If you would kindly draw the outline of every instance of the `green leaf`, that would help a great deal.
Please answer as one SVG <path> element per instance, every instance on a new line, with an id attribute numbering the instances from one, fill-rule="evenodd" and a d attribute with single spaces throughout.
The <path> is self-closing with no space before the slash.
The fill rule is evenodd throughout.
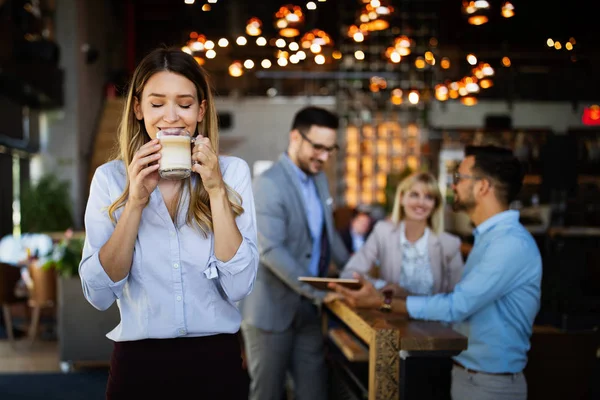
<path id="1" fill-rule="evenodd" d="M 26 233 L 63 231 L 72 226 L 73 220 L 72 214 L 69 182 L 60 180 L 53 174 L 47 174 L 40 179 L 35 185 L 24 187 L 21 196 L 21 230 Z"/>

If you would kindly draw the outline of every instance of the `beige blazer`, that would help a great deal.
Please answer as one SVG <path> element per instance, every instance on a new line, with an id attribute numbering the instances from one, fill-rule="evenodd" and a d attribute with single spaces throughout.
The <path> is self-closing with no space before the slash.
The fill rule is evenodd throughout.
<path id="1" fill-rule="evenodd" d="M 380 221 L 374 227 L 366 242 L 360 250 L 353 255 L 345 266 L 341 274 L 341 278 L 350 278 L 354 271 L 363 275 L 368 274 L 372 267 L 379 262 L 380 278 L 390 283 L 399 283 L 402 265 L 401 232 L 400 226 L 390 221 Z M 434 281 L 434 293 L 446 293 L 451 292 L 460 279 L 463 271 L 464 264 L 460 250 L 461 241 L 458 237 L 444 232 L 437 234 L 430 232 L 428 242 L 429 259 Z"/>

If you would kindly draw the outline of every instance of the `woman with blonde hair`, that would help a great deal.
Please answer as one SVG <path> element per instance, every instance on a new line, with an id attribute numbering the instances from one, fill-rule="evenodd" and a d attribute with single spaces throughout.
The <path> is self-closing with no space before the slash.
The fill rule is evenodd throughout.
<path id="1" fill-rule="evenodd" d="M 202 398 L 247 399 L 248 381 L 242 367 L 238 336 L 241 319 L 236 303 L 249 293 L 254 283 L 258 262 L 255 215 L 249 167 L 241 158 L 219 156 L 217 116 L 207 74 L 192 57 L 178 49 L 157 49 L 145 57 L 134 72 L 127 95 L 119 131 L 119 153 L 117 158 L 99 167 L 95 172 L 85 213 L 86 241 L 79 270 L 85 297 L 95 308 L 106 311 L 116 300 L 122 321 L 106 336 L 114 342 L 107 388 L 107 399 L 170 397 L 192 391 Z M 189 152 L 193 165 L 190 177 L 179 180 L 162 179 L 158 171 L 162 156 L 158 131 L 183 128 L 196 138 Z"/>
<path id="2" fill-rule="evenodd" d="M 453 235 L 441 231 L 443 212 L 443 201 L 436 179 L 430 173 L 418 172 L 406 177 L 397 187 L 391 219 L 378 222 L 362 248 L 352 256 L 342 272 L 342 277 L 351 277 L 353 273 L 368 274 L 374 265 L 379 265 L 379 279 L 375 280 L 375 286 L 383 290 L 391 290 L 394 296 L 402 296 L 410 294 L 427 295 L 452 291 L 462 274 L 463 262 L 460 250 L 460 239 Z"/>

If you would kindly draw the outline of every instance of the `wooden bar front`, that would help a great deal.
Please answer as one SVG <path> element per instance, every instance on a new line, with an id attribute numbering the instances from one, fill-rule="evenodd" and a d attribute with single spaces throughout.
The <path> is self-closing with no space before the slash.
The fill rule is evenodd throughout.
<path id="1" fill-rule="evenodd" d="M 366 343 L 369 349 L 369 381 L 368 386 L 369 400 L 400 400 L 400 355 L 408 356 L 412 353 L 446 356 L 455 355 L 466 349 L 468 342 L 466 337 L 456 332 L 450 327 L 437 322 L 409 320 L 407 316 L 371 310 L 356 309 L 341 301 L 337 301 L 326 305 L 327 309 L 338 318 L 361 339 Z"/>

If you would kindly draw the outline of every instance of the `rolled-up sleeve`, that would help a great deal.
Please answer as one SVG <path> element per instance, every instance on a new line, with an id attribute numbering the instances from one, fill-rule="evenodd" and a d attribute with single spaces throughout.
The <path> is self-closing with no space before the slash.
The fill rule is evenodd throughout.
<path id="1" fill-rule="evenodd" d="M 128 277 L 114 283 L 106 273 L 99 259 L 99 251 L 111 236 L 114 230 L 114 226 L 108 215 L 108 208 L 112 202 L 109 193 L 109 183 L 106 169 L 102 167 L 97 169 L 94 175 L 90 189 L 90 193 L 85 213 L 85 220 L 86 234 L 81 263 L 79 267 L 79 274 L 81 279 L 83 292 L 85 297 L 91 305 L 100 310 L 107 310 L 116 299 L 120 298 Z"/>
<path id="2" fill-rule="evenodd" d="M 446 294 L 439 294 L 431 296 L 407 296 L 406 305 L 408 313 L 412 318 L 448 322 L 454 323 L 463 321 L 482 308 L 511 291 L 527 271 L 522 265 L 538 261 L 523 240 L 517 237 L 506 236 L 495 240 L 493 245 L 488 246 L 477 265 L 473 265 L 471 269 L 455 287 L 453 292 Z"/>
<path id="3" fill-rule="evenodd" d="M 230 300 L 234 302 L 240 301 L 251 292 L 256 276 L 258 265 L 257 233 L 255 208 L 251 182 L 250 170 L 246 162 L 238 159 L 236 164 L 229 167 L 225 173 L 224 180 L 241 196 L 244 212 L 236 218 L 236 223 L 242 236 L 242 241 L 235 254 L 230 260 L 223 262 L 212 255 L 209 264 L 216 266 L 221 286 Z"/>

